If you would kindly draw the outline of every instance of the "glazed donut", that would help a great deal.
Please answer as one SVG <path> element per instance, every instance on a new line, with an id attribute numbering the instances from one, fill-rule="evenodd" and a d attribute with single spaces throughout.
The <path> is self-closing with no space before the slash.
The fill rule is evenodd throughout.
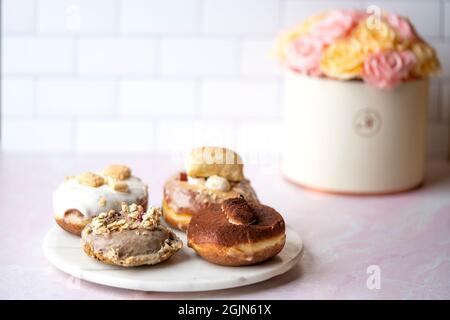
<path id="1" fill-rule="evenodd" d="M 102 262 L 109 264 L 130 267 L 145 265 L 153 265 L 169 259 L 175 253 L 182 248 L 182 241 L 170 230 L 159 224 L 161 212 L 156 208 L 151 208 L 145 213 L 143 207 L 135 204 L 129 206 L 124 203 L 120 212 L 111 209 L 108 213 L 102 213 L 92 219 L 92 220 L 83 230 L 81 236 L 81 242 L 84 252 L 89 256 Z"/>
<path id="2" fill-rule="evenodd" d="M 271 207 L 255 203 L 247 202 L 244 197 L 225 200 L 222 204 L 210 205 L 198 214 L 193 216 L 187 230 L 188 246 L 196 251 L 201 257 L 210 262 L 221 265 L 232 266 L 239 266 L 250 265 L 262 262 L 275 256 L 283 249 L 285 242 L 285 224 L 281 215 Z"/>
<path id="3" fill-rule="evenodd" d="M 228 199 L 242 196 L 249 201 L 258 202 L 258 199 L 249 181 L 244 177 L 242 161 L 239 155 L 229 149 L 217 147 L 203 147 L 192 150 L 187 159 L 185 165 L 186 171 L 173 176 L 164 183 L 162 210 L 164 218 L 168 224 L 181 230 L 186 230 L 192 217 L 207 206 L 211 204 L 216 204 Z"/>
<path id="4" fill-rule="evenodd" d="M 56 222 L 60 227 L 69 232 L 79 236 L 84 227 L 90 222 L 92 218 L 103 212 L 107 212 L 110 210 L 120 210 L 122 201 L 129 204 L 134 203 L 141 205 L 146 210 L 148 197 L 147 186 L 139 178 L 132 176 L 130 167 L 122 165 L 109 165 L 101 172 L 88 172 L 75 176 L 68 177 L 53 193 L 53 209 Z"/>

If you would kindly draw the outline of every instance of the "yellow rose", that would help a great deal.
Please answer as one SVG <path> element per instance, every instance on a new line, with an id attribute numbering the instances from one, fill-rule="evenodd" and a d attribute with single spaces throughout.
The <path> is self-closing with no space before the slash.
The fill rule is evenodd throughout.
<path id="1" fill-rule="evenodd" d="M 435 50 L 426 43 L 421 41 L 411 43 L 410 49 L 414 54 L 417 60 L 416 64 L 412 71 L 414 75 L 419 76 L 428 76 L 440 70 L 440 63 L 437 57 Z"/>
<path id="2" fill-rule="evenodd" d="M 360 42 L 363 46 L 363 50 L 368 53 L 374 53 L 384 49 L 392 49 L 396 46 L 397 38 L 396 33 L 389 26 L 389 25 L 382 20 L 374 20 L 369 18 L 361 21 L 353 33 L 352 36 Z"/>
<path id="3" fill-rule="evenodd" d="M 276 51 L 276 54 L 281 61 L 285 61 L 286 57 L 286 50 L 289 45 L 290 44 L 301 36 L 307 35 L 310 31 L 314 24 L 322 19 L 326 13 L 325 12 L 310 17 L 298 25 L 292 28 L 287 30 L 281 34 L 278 38 L 275 51 Z"/>
<path id="4" fill-rule="evenodd" d="M 333 78 L 346 80 L 360 77 L 362 72 L 363 64 L 366 54 L 360 42 L 352 38 L 340 40 L 332 44 L 327 48 L 325 50 L 322 57 L 320 66 L 322 71 L 328 76 Z"/>

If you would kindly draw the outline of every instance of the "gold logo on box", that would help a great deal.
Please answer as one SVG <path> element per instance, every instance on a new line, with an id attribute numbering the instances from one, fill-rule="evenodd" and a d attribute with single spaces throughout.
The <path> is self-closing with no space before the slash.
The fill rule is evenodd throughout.
<path id="1" fill-rule="evenodd" d="M 354 118 L 353 122 L 353 126 L 357 134 L 362 137 L 372 137 L 376 135 L 380 131 L 382 123 L 380 114 L 374 110 L 370 109 L 364 109 L 357 112 Z"/>

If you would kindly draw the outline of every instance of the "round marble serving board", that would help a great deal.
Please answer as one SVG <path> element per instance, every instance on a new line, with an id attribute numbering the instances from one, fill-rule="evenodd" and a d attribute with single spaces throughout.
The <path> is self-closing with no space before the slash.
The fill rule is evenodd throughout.
<path id="1" fill-rule="evenodd" d="M 183 241 L 184 247 L 168 260 L 158 265 L 129 268 L 106 265 L 86 255 L 80 247 L 80 238 L 66 232 L 56 225 L 46 234 L 43 244 L 43 248 L 46 256 L 55 267 L 75 277 L 88 281 L 108 286 L 145 291 L 185 292 L 204 291 L 230 288 L 243 286 L 263 281 L 284 273 L 291 269 L 301 258 L 303 250 L 303 242 L 297 233 L 290 228 L 286 228 L 286 244 L 283 250 L 275 257 L 263 263 L 254 266 L 234 267 L 228 267 L 212 264 L 202 259 L 191 249 L 186 246 L 186 235 L 181 232 L 175 232 Z"/>

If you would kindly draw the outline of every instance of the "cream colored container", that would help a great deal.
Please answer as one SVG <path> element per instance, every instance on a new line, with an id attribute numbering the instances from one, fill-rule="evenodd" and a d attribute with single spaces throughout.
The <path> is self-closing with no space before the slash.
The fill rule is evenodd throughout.
<path id="1" fill-rule="evenodd" d="M 424 178 L 424 167 L 427 115 L 428 79 L 405 82 L 391 91 L 380 90 L 360 81 L 340 81 L 303 76 L 290 72 L 286 75 L 284 105 L 285 133 L 282 169 L 284 176 L 292 182 L 315 189 L 331 192 L 361 194 L 391 193 L 408 190 L 420 185 Z"/>

